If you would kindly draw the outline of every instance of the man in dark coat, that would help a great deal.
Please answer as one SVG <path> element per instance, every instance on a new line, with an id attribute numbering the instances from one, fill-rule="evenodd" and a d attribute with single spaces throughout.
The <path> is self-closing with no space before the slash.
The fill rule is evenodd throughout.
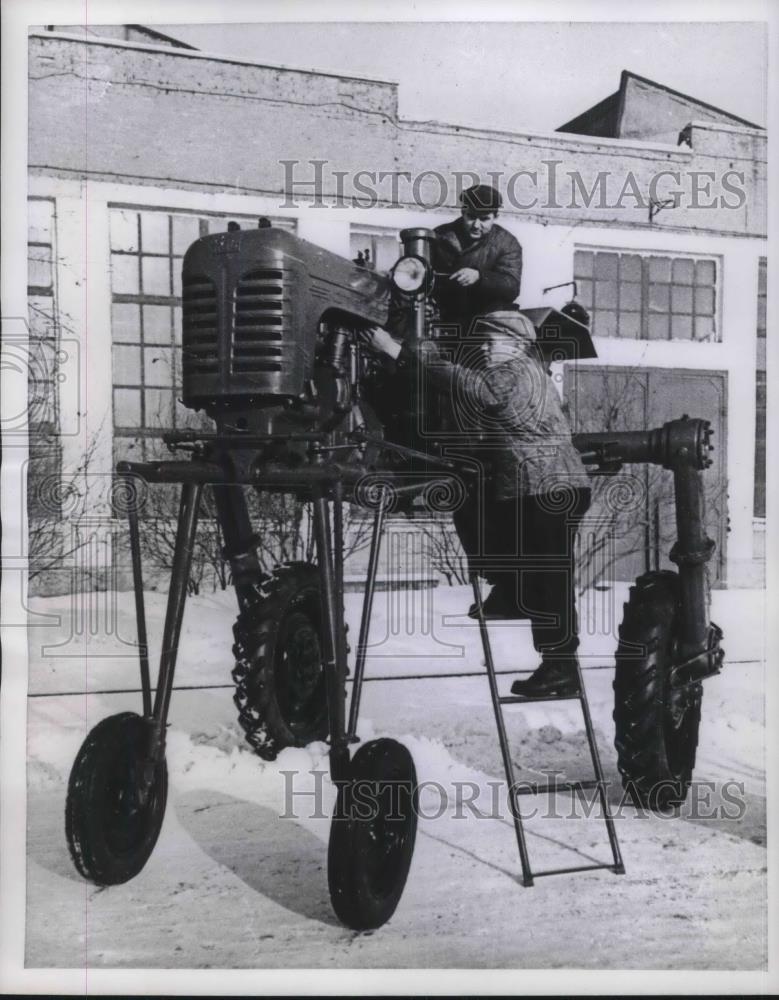
<path id="1" fill-rule="evenodd" d="M 474 318 L 511 307 L 519 293 L 522 268 L 522 249 L 515 237 L 495 221 L 502 202 L 499 192 L 488 185 L 476 185 L 463 192 L 461 199 L 461 218 L 435 228 L 436 239 L 433 244 L 433 268 L 437 272 L 434 295 L 439 308 L 441 322 L 459 326 L 459 336 L 467 336 Z"/>

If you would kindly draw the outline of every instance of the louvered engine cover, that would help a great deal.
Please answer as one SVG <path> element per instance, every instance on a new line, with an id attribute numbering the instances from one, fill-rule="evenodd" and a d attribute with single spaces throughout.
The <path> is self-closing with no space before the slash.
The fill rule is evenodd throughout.
<path id="1" fill-rule="evenodd" d="M 190 247 L 184 259 L 182 277 L 183 307 L 183 403 L 214 415 L 227 409 L 270 405 L 302 394 L 306 380 L 312 377 L 320 321 L 326 314 L 339 314 L 368 323 L 382 323 L 386 320 L 389 291 L 389 280 L 280 229 L 265 228 L 256 230 L 234 231 L 202 237 Z"/>

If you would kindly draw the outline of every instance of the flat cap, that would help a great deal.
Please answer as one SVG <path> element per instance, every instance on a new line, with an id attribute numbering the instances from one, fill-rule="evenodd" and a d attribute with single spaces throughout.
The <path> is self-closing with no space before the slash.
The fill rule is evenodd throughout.
<path id="1" fill-rule="evenodd" d="M 502 197 L 496 189 L 487 184 L 474 185 L 462 192 L 461 199 L 462 206 L 476 212 L 495 213 L 502 207 Z"/>

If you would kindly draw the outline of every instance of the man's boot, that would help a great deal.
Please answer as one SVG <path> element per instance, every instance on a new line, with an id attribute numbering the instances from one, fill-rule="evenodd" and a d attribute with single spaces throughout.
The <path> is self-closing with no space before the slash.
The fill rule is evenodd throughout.
<path id="1" fill-rule="evenodd" d="M 568 696 L 577 695 L 580 691 L 576 657 L 560 657 L 556 659 L 544 659 L 539 667 L 528 678 L 516 680 L 512 685 L 511 694 L 527 697 Z"/>

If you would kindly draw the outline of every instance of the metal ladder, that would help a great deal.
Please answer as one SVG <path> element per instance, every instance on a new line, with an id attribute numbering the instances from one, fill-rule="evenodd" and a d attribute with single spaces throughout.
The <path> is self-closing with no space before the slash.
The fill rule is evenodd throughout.
<path id="1" fill-rule="evenodd" d="M 608 869 L 619 875 L 625 872 L 613 819 L 609 811 L 603 774 L 580 668 L 577 662 L 579 693 L 565 696 L 553 695 L 534 698 L 523 696 L 503 696 L 499 694 L 487 625 L 484 617 L 481 590 L 476 573 L 471 578 L 478 615 L 479 627 L 503 762 L 509 789 L 509 799 L 522 869 L 522 884 L 531 887 L 537 877 L 601 869 Z M 508 704 L 528 704 L 577 699 L 581 705 L 595 778 L 591 780 L 563 782 L 539 785 L 517 785 L 506 732 L 502 706 Z M 535 871 L 531 868 L 518 798 L 523 795 L 562 791 L 575 792 L 597 788 L 613 858 L 612 864 L 600 863 Z"/>

